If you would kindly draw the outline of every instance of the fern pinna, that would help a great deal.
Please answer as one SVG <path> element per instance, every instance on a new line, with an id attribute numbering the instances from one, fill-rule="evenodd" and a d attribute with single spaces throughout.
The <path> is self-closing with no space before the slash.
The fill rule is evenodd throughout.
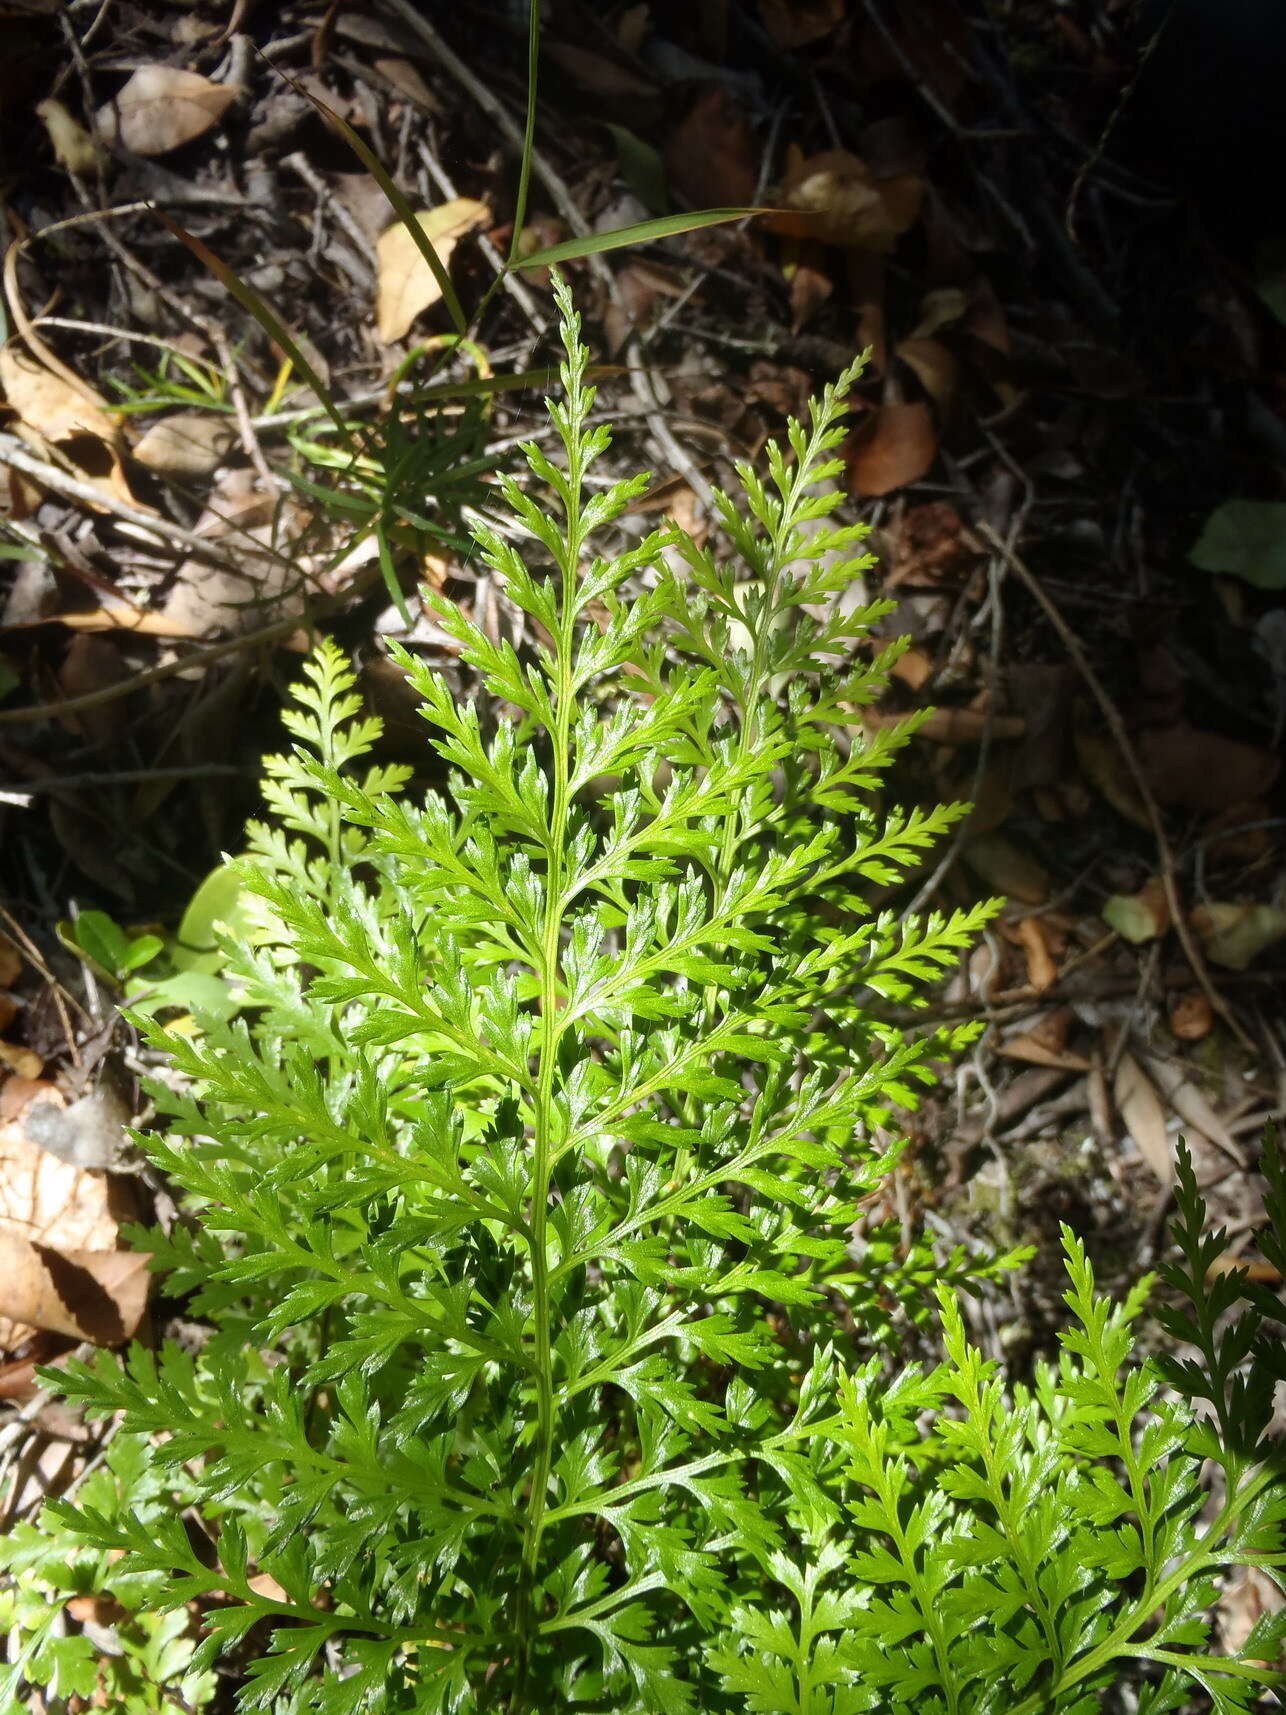
<path id="1" fill-rule="evenodd" d="M 742 469 L 743 501 L 718 500 L 734 555 L 722 561 L 674 529 L 618 550 L 612 528 L 646 481 L 603 482 L 577 318 L 559 286 L 566 357 L 552 417 L 564 462 L 526 447 L 534 488 L 499 479 L 517 529 L 477 528 L 478 547 L 535 641 L 523 657 L 445 603 L 443 619 L 480 691 L 458 706 L 440 676 L 400 649 L 447 779 L 413 802 L 402 767 L 354 768 L 374 739 L 338 650 L 320 646 L 289 720 L 300 745 L 269 768 L 269 822 L 251 832 L 244 934 L 225 943 L 242 1015 L 185 1039 L 150 1026 L 187 1080 L 151 1157 L 187 1194 L 192 1219 L 145 1242 L 215 1331 L 197 1356 L 173 1346 L 71 1369 L 70 1390 L 156 1439 L 152 1456 L 196 1484 L 213 1551 L 199 1554 L 184 1526 L 66 1503 L 52 1512 L 62 1527 L 127 1550 L 126 1568 L 163 1577 L 170 1603 L 202 1598 L 207 1636 L 195 1672 L 227 1650 L 244 1675 L 239 1708 L 304 1711 L 784 1711 L 822 1715 L 883 1706 L 879 1650 L 850 1618 L 873 1613 L 873 1586 L 844 1588 L 843 1498 L 867 1534 L 893 1528 L 855 1498 L 865 1473 L 861 1402 L 874 1374 L 826 1334 L 854 1278 L 847 1233 L 888 1162 L 869 1140 L 968 1031 L 901 1036 L 861 1012 L 863 993 L 907 995 L 956 955 L 993 906 L 905 923 L 866 910 L 863 888 L 901 876 L 961 810 L 880 814 L 870 793 L 913 722 L 864 739 L 856 713 L 878 693 L 895 650 L 866 648 L 880 606 L 849 610 L 862 527 L 831 524 L 847 373 L 768 456 L 768 482 Z M 924 1710 L 982 1708 L 926 1679 Z"/>

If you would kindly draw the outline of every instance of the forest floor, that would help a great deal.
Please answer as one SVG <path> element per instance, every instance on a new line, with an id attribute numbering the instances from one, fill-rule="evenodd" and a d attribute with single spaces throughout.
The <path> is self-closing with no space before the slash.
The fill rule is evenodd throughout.
<path id="1" fill-rule="evenodd" d="M 1253 1261 L 1261 1129 L 1286 1111 L 1284 835 L 1278 756 L 1286 707 L 1286 266 L 1233 183 L 1222 203 L 1179 146 L 1173 78 L 1190 42 L 1152 33 L 1133 4 L 992 7 L 951 0 L 664 0 L 615 6 L 549 3 L 527 248 L 681 209 L 758 204 L 787 211 L 570 263 L 622 469 L 657 472 L 652 507 L 703 533 L 711 494 L 861 348 L 871 348 L 845 449 L 848 515 L 872 524 L 868 595 L 894 601 L 880 632 L 913 639 L 873 725 L 933 704 L 895 783 L 904 799 L 969 798 L 975 812 L 893 905 L 947 906 L 998 892 L 1007 909 L 926 1012 L 984 1026 L 971 1053 L 907 1122 L 913 1144 L 889 1188 L 890 1210 L 953 1241 L 1046 1243 L 1065 1219 L 1118 1281 L 1158 1257 L 1181 1133 L 1233 1254 Z M 364 490 L 345 479 L 301 373 L 159 210 L 269 303 L 348 421 L 372 425 L 443 346 L 448 322 L 414 253 L 381 239 L 392 213 L 375 179 L 315 106 L 318 97 L 358 132 L 417 209 L 433 209 L 460 301 L 477 304 L 511 238 L 527 71 L 523 6 L 296 1 L 267 5 L 0 2 L 8 335 L 0 366 L 0 565 L 0 1025 L 3 1218 L 68 1250 L 102 1244 L 125 1201 L 107 1132 L 135 1116 L 129 1041 L 109 985 L 68 951 L 77 913 L 103 912 L 125 941 L 167 932 L 256 805 L 258 757 L 279 744 L 277 710 L 314 624 L 352 649 L 393 751 L 413 759 L 414 723 L 383 639 L 395 635 L 454 674 L 454 646 L 417 595 L 417 578 L 447 590 L 502 636 L 513 620 L 448 523 L 461 458 L 501 465 L 540 417 L 539 389 L 497 389 L 481 415 L 447 415 L 413 451 L 431 531 L 397 533 L 395 566 L 412 606 L 409 628 L 389 600 L 372 537 L 344 553 L 355 516 L 376 514 L 388 470 L 373 462 Z M 547 279 L 512 277 L 440 377 L 549 371 L 555 344 Z M 1008 1350 L 1044 1345 L 1057 1305 L 1039 1268 L 1010 1289 Z M 0 1383 L 15 1403 L 36 1400 L 30 1365 L 72 1343 L 51 1331 L 13 1341 Z M 21 1117 L 50 1092 L 78 1116 L 53 1147 L 29 1138 Z M 3 1498 L 8 1516 L 29 1503 L 30 1474 Z"/>

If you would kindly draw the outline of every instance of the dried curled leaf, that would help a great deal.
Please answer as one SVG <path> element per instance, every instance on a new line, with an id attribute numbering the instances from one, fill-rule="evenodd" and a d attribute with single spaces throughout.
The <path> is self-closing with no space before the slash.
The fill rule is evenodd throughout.
<path id="1" fill-rule="evenodd" d="M 96 119 L 96 133 L 105 142 L 118 143 L 136 155 L 149 156 L 163 155 L 197 138 L 216 125 L 239 92 L 235 86 L 216 83 L 204 76 L 166 65 L 154 64 L 140 67 L 113 99 L 101 108 Z"/>

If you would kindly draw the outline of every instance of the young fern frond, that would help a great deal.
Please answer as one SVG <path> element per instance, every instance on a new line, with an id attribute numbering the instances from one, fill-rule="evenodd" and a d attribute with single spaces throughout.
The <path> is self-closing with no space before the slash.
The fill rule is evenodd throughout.
<path id="1" fill-rule="evenodd" d="M 445 602 L 443 620 L 480 692 L 461 705 L 427 665 L 396 648 L 446 779 L 412 804 L 400 769 L 354 769 L 374 739 L 337 650 L 321 646 L 291 718 L 297 749 L 269 766 L 271 824 L 255 830 L 239 871 L 256 904 L 251 937 L 223 942 L 243 1017 L 182 1040 L 149 1026 L 188 1081 L 188 1094 L 157 1091 L 171 1127 L 150 1155 L 185 1192 L 195 1227 L 149 1241 L 215 1326 L 206 1347 L 71 1365 L 60 1385 L 155 1439 L 149 1457 L 197 1506 L 217 1544 L 217 1565 L 198 1555 L 181 1524 L 60 1502 L 49 1518 L 153 1578 L 169 1604 L 214 1597 L 195 1673 L 228 1649 L 247 1664 L 240 1709 L 358 1712 L 787 1710 L 806 1715 L 901 1705 L 979 1710 L 1037 1683 L 1027 1657 L 1064 1622 L 1057 1541 L 1017 1542 L 1020 1569 L 1057 1568 L 1030 1624 L 987 1568 L 1001 1565 L 1038 1460 L 1126 1457 L 1074 1444 L 1117 1421 L 1095 1391 L 1121 1340 L 1090 1308 L 1071 1403 L 1042 1428 L 1048 1381 L 1004 1418 L 944 1299 L 954 1370 L 879 1383 L 859 1337 L 887 1338 L 889 1308 L 853 1256 L 848 1233 L 891 1160 L 870 1135 L 971 1029 L 901 1036 L 862 1017 L 857 989 L 910 996 L 957 954 L 994 906 L 899 924 L 864 907 L 860 885 L 902 876 L 960 807 L 878 815 L 868 796 L 907 732 L 864 739 L 856 718 L 891 658 L 866 646 L 880 607 L 849 610 L 861 528 L 830 526 L 846 375 L 767 456 L 768 480 L 743 470 L 744 502 L 716 498 L 737 558 L 726 562 L 671 531 L 614 554 L 606 535 L 642 482 L 589 483 L 609 435 L 593 424 L 578 322 L 562 285 L 563 398 L 549 407 L 564 459 L 527 447 L 532 488 L 499 479 L 525 546 L 481 526 L 479 549 L 538 642 L 524 658 Z M 990 1555 L 971 1570 L 963 1524 L 973 1496 L 931 1479 L 1012 1457 Z M 1168 1508 L 1192 1493 L 1187 1465 L 1168 1489 L 1131 1490 L 1144 1554 L 1172 1550 Z M 918 1418 L 955 1391 L 976 1441 L 950 1438 L 919 1471 Z M 890 1273 L 892 1297 L 913 1301 L 924 1252 Z M 842 1305 L 860 1340 L 832 1334 Z"/>

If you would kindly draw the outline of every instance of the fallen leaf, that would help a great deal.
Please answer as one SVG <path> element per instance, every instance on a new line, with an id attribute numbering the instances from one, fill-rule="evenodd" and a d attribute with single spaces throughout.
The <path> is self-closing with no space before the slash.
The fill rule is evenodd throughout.
<path id="1" fill-rule="evenodd" d="M 1138 758 L 1151 789 L 1160 805 L 1214 814 L 1241 800 L 1260 797 L 1271 788 L 1280 770 L 1279 760 L 1267 751 L 1241 741 L 1193 727 L 1183 720 L 1163 727 L 1144 729 L 1137 741 Z"/>
<path id="2" fill-rule="evenodd" d="M 1051 889 L 1049 874 L 1034 858 L 1020 849 L 1006 836 L 1000 833 L 987 833 L 965 841 L 961 852 L 965 861 L 990 890 L 1029 905 L 1044 905 L 1048 900 Z"/>
<path id="3" fill-rule="evenodd" d="M 8 988 L 18 980 L 22 966 L 22 958 L 12 940 L 0 932 L 0 988 Z"/>
<path id="4" fill-rule="evenodd" d="M 792 332 L 798 333 L 834 292 L 834 281 L 824 262 L 825 253 L 820 245 L 796 240 L 796 253 L 793 260 L 783 262 L 783 272 L 789 284 Z"/>
<path id="5" fill-rule="evenodd" d="M 574 44 L 551 41 L 544 45 L 542 52 L 586 89 L 614 104 L 652 102 L 659 95 L 659 87 L 653 79 L 641 75 L 639 71 L 604 55 Z"/>
<path id="6" fill-rule="evenodd" d="M 1218 1644 L 1225 1653 L 1247 1659 L 1244 1650 L 1255 1626 L 1279 1613 L 1286 1598 L 1271 1573 L 1257 1565 L 1242 1567 L 1224 1581 L 1217 1605 Z M 1271 1265 L 1245 1263 L 1252 1279 L 1278 1283 L 1281 1277 Z M 1280 1648 L 1265 1642 L 1263 1655 L 1249 1658 L 1270 1669 L 1280 1667 Z M 1266 1274 L 1259 1271 L 1266 1267 L 1271 1271 Z M 1278 1660 L 1264 1659 L 1277 1654 Z"/>
<path id="7" fill-rule="evenodd" d="M 0 1126 L 0 1317 L 14 1318 L 24 1334 L 29 1327 L 43 1327 L 79 1338 L 119 1340 L 130 1337 L 141 1316 L 148 1284 L 145 1256 L 119 1251 L 119 1221 L 134 1216 L 128 1181 L 80 1168 L 55 1156 L 26 1135 L 25 1123 L 37 1105 L 66 1106 L 52 1084 L 24 1082 L 20 1096 L 5 1102 L 6 1123 Z M 0 1345 L 13 1345 L 15 1329 L 0 1331 Z"/>
<path id="8" fill-rule="evenodd" d="M 18 419 L 17 428 L 22 437 L 41 451 L 45 443 L 58 449 L 75 467 L 80 479 L 118 500 L 122 500 L 142 510 L 150 510 L 133 496 L 126 481 L 119 453 L 119 425 L 99 395 L 85 383 L 78 387 L 41 365 L 12 340 L 0 349 L 0 388 Z"/>
<path id="9" fill-rule="evenodd" d="M 964 291 L 957 287 L 946 287 L 932 290 L 924 294 L 921 303 L 921 318 L 909 337 L 914 340 L 931 337 L 945 327 L 961 320 L 968 308 L 968 298 Z"/>
<path id="10" fill-rule="evenodd" d="M 1079 1072 L 1089 1072 L 1093 1064 L 1086 1056 L 1068 1051 L 1066 1045 L 1074 1017 L 1071 1008 L 1055 1008 L 1038 1015 L 1035 1023 L 1029 1028 L 1020 1028 L 1000 1044 L 999 1052 L 1006 1057 L 1031 1064 Z"/>
<path id="11" fill-rule="evenodd" d="M 945 744 L 977 743 L 988 730 L 993 741 L 1021 737 L 1025 730 L 1025 723 L 1019 715 L 994 714 L 988 722 L 987 710 L 967 707 L 939 707 L 931 709 L 916 730 L 917 737 Z M 861 715 L 863 725 L 873 730 L 882 726 L 896 725 L 906 719 L 906 712 L 863 709 Z"/>
<path id="12" fill-rule="evenodd" d="M 1180 995 L 1171 1008 L 1169 1015 L 1169 1026 L 1174 1035 L 1181 1040 L 1192 1041 L 1204 1039 L 1213 1026 L 1213 1013 L 1209 1000 L 1202 992 L 1195 990 Z"/>
<path id="13" fill-rule="evenodd" d="M 949 406 L 954 395 L 959 375 L 959 366 L 954 354 L 941 342 L 929 336 L 902 340 L 895 348 L 896 355 L 910 368 L 935 404 L 944 410 Z"/>
<path id="14" fill-rule="evenodd" d="M 1272 590 L 1286 589 L 1286 502 L 1233 499 L 1221 504 L 1207 519 L 1200 536 L 1188 557 L 1201 570 L 1237 576 L 1257 587 Z"/>
<path id="15" fill-rule="evenodd" d="M 1273 811 L 1267 799 L 1254 798 L 1234 801 L 1208 823 L 1204 840 L 1207 867 L 1250 865 L 1268 857 L 1274 846 L 1272 829 Z"/>
<path id="16" fill-rule="evenodd" d="M 753 134 L 749 120 L 722 85 L 708 85 L 699 90 L 690 109 L 674 129 L 664 153 L 668 183 L 680 201 L 690 208 L 746 207 L 755 201 L 756 181 Z"/>
<path id="17" fill-rule="evenodd" d="M 152 425 L 133 448 L 133 456 L 139 463 L 164 475 L 193 477 L 211 475 L 236 438 L 227 417 L 209 412 L 194 411 L 174 414 Z"/>
<path id="18" fill-rule="evenodd" d="M 1073 731 L 1073 742 L 1077 759 L 1085 776 L 1117 813 L 1136 827 L 1151 831 L 1151 821 L 1132 774 L 1121 753 L 1120 748 L 1110 735 L 1076 726 Z"/>
<path id="19" fill-rule="evenodd" d="M 946 501 L 933 501 L 909 506 L 884 532 L 887 549 L 883 557 L 888 570 L 882 584 L 885 592 L 902 583 L 927 586 L 956 588 L 964 581 L 977 559 L 977 544 L 966 531 L 956 508 Z"/>
<path id="20" fill-rule="evenodd" d="M 1179 1065 L 1155 1055 L 1144 1055 L 1144 1062 L 1149 1076 L 1179 1118 L 1244 1167 L 1246 1162 L 1245 1154 L 1197 1084 L 1187 1078 Z"/>
<path id="21" fill-rule="evenodd" d="M 1156 1090 L 1129 1052 L 1122 1054 L 1115 1074 L 1114 1097 L 1124 1125 L 1143 1158 L 1162 1184 L 1169 1185 L 1173 1179 L 1173 1154 L 1166 1126 L 1165 1111 Z"/>
<path id="22" fill-rule="evenodd" d="M 863 496 L 882 495 L 923 478 L 937 457 L 937 438 L 929 405 L 919 401 L 883 404 L 870 419 L 850 440 L 846 452 L 850 491 Z"/>
<path id="23" fill-rule="evenodd" d="M 1191 914 L 1191 921 L 1201 939 L 1206 956 L 1215 963 L 1239 971 L 1247 968 L 1259 953 L 1286 935 L 1286 910 L 1265 903 L 1247 904 L 1228 902 L 1213 902 L 1196 908 Z"/>
<path id="24" fill-rule="evenodd" d="M 1027 965 L 1028 982 L 1038 995 L 1043 993 L 1057 982 L 1057 968 L 1049 946 L 1044 936 L 1041 920 L 1032 915 L 1019 920 L 1016 927 Z"/>
<path id="25" fill-rule="evenodd" d="M 414 64 L 402 56 L 375 58 L 372 63 L 375 71 L 385 78 L 395 91 L 416 106 L 429 113 L 440 114 L 442 110 L 441 104 Z"/>
<path id="26" fill-rule="evenodd" d="M 843 20 L 845 13 L 845 0 L 760 0 L 760 11 L 765 28 L 778 47 L 794 49 L 816 41 L 835 30 Z"/>
<path id="27" fill-rule="evenodd" d="M 913 174 L 877 180 L 865 162 L 845 150 L 833 150 L 795 161 L 787 173 L 776 200 L 777 209 L 764 223 L 780 235 L 803 239 L 810 238 L 841 247 L 855 247 L 883 253 L 893 249 L 899 236 L 916 221 L 924 195 L 924 182 Z"/>
<path id="28" fill-rule="evenodd" d="M 910 647 L 890 667 L 891 674 L 914 690 L 921 689 L 934 673 L 934 661 L 926 651 L 918 647 Z"/>
<path id="29" fill-rule="evenodd" d="M 6 400 L 23 424 L 54 444 L 79 434 L 87 434 L 110 443 L 117 439 L 118 423 L 107 408 L 106 402 L 87 384 L 77 388 L 39 363 L 12 340 L 0 349 L 0 383 Z"/>
<path id="30" fill-rule="evenodd" d="M 149 1284 L 147 1253 L 59 1250 L 0 1229 L 0 1316 L 12 1325 L 48 1331 L 106 1346 L 122 1344 L 136 1332 L 145 1308 Z"/>
<path id="31" fill-rule="evenodd" d="M 1150 879 L 1139 892 L 1131 895 L 1112 895 L 1104 903 L 1101 912 L 1104 921 L 1127 941 L 1137 944 L 1156 939 L 1167 932 L 1171 924 L 1171 915 L 1164 882 L 1158 877 Z"/>
<path id="32" fill-rule="evenodd" d="M 52 97 L 37 103 L 35 111 L 45 127 L 59 165 L 69 173 L 83 177 L 94 174 L 104 153 L 90 133 L 74 117 L 63 103 Z"/>
<path id="33" fill-rule="evenodd" d="M 36 1080 L 42 1069 L 42 1062 L 38 1054 L 28 1047 L 0 1040 L 0 1062 L 7 1066 L 16 1077 L 23 1080 Z"/>
<path id="34" fill-rule="evenodd" d="M 397 221 L 382 233 L 376 245 L 378 273 L 376 311 L 378 338 L 387 345 L 404 337 L 419 314 L 439 301 L 443 292 L 407 228 Z M 444 268 L 448 265 L 458 239 L 482 224 L 488 217 L 488 205 L 476 199 L 458 196 L 432 210 L 419 211 L 415 217 L 424 236 L 431 242 Z"/>
<path id="35" fill-rule="evenodd" d="M 238 94 L 236 86 L 215 83 L 198 74 L 159 63 L 141 66 L 112 100 L 101 107 L 96 120 L 97 135 L 107 143 L 119 143 L 136 155 L 153 156 L 166 153 L 198 137 L 214 126 Z"/>

